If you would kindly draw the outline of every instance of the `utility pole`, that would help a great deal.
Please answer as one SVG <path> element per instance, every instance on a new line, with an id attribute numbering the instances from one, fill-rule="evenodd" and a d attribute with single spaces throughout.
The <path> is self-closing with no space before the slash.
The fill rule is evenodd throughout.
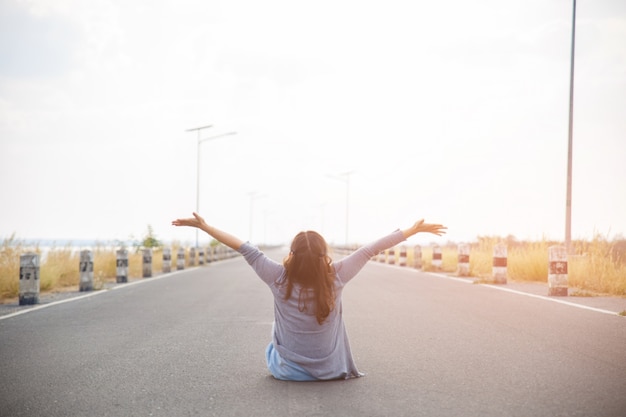
<path id="1" fill-rule="evenodd" d="M 572 165 L 573 145 L 573 115 L 574 93 L 574 68 L 575 46 L 576 7 L 576 0 L 573 0 L 572 24 L 571 41 L 570 79 L 569 100 L 569 117 L 568 140 L 567 180 L 566 203 L 565 247 L 568 253 L 571 253 L 572 249 L 571 244 L 571 233 L 572 189 L 572 173 L 573 169 Z"/>

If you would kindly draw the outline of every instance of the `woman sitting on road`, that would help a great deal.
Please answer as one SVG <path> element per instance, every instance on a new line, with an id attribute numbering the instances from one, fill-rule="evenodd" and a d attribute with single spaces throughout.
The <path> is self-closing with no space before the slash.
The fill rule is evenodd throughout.
<path id="1" fill-rule="evenodd" d="M 189 226 L 201 229 L 220 242 L 241 253 L 257 274 L 269 287 L 274 296 L 274 320 L 271 341 L 266 350 L 267 366 L 274 377 L 283 380 L 306 381 L 344 379 L 363 376 L 358 370 L 353 359 L 342 315 L 342 289 L 363 267 L 372 257 L 381 251 L 392 247 L 418 232 L 426 232 L 441 236 L 447 227 L 437 224 L 428 224 L 421 220 L 405 230 L 399 230 L 360 248 L 348 256 L 334 263 L 328 254 L 328 247 L 323 237 L 316 232 L 308 231 L 298 233 L 292 241 L 290 252 L 281 264 L 269 258 L 256 247 L 214 227 L 208 225 L 196 212 L 192 218 L 174 220 L 172 224 L 176 226 Z"/>

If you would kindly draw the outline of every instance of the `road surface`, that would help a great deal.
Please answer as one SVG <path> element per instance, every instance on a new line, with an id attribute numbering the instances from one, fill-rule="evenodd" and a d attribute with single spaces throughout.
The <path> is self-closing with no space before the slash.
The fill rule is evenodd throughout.
<path id="1" fill-rule="evenodd" d="M 0 317 L 0 416 L 263 416 L 561 416 L 626 417 L 626 318 L 601 310 L 587 309 L 483 285 L 468 285 L 466 281 L 370 262 L 344 290 L 344 316 L 357 366 L 367 376 L 355 380 L 306 383 L 277 381 L 268 374 L 263 353 L 269 341 L 273 312 L 271 293 L 240 257 L 118 286 L 111 290 L 17 315 Z M 280 260 L 286 253 L 277 250 L 268 253 Z"/>

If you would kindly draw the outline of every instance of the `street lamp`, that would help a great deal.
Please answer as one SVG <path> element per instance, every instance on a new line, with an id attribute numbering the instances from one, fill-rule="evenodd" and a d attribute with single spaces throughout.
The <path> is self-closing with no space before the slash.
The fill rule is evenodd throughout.
<path id="1" fill-rule="evenodd" d="M 346 182 L 346 197 L 345 220 L 345 245 L 348 246 L 349 226 L 349 205 L 350 183 L 350 175 L 354 173 L 354 171 L 349 171 L 336 175 L 327 175 L 331 178 L 342 181 Z"/>
<path id="2" fill-rule="evenodd" d="M 574 90 L 574 64 L 575 42 L 576 5 L 576 0 L 573 0 L 572 26 L 571 39 L 570 81 L 569 96 L 569 116 L 568 139 L 568 150 L 567 173 L 566 208 L 565 242 L 566 249 L 569 254 L 571 251 L 571 227 L 572 193 L 572 177 L 573 131 L 573 112 Z"/>
<path id="3" fill-rule="evenodd" d="M 215 135 L 207 138 L 201 139 L 200 136 L 202 130 L 212 127 L 212 125 L 206 125 L 208 126 L 203 126 L 186 130 L 187 132 L 198 131 L 197 142 L 197 167 L 196 190 L 196 212 L 199 213 L 199 205 L 200 183 L 200 144 L 206 141 L 215 139 L 227 136 L 236 134 L 236 132 L 230 132 L 222 134 Z M 195 234 L 195 247 L 198 248 L 198 230 L 196 227 Z"/>

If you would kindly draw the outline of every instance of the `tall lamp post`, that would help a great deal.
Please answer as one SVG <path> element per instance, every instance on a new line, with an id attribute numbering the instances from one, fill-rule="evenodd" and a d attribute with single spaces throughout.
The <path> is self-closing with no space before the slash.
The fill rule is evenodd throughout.
<path id="1" fill-rule="evenodd" d="M 226 136 L 233 135 L 237 132 L 230 132 L 222 134 L 215 135 L 210 137 L 201 139 L 201 131 L 209 128 L 213 125 L 206 125 L 208 126 L 203 126 L 186 130 L 187 132 L 198 131 L 197 140 L 197 160 L 196 193 L 196 212 L 199 213 L 199 205 L 200 183 L 200 147 L 201 143 Z M 195 234 L 195 247 L 198 248 L 198 230 L 196 227 Z"/>
<path id="2" fill-rule="evenodd" d="M 570 81 L 569 96 L 569 116 L 568 139 L 568 150 L 567 173 L 566 209 L 565 242 L 566 249 L 568 253 L 571 253 L 571 221 L 572 199 L 572 172 L 573 136 L 573 113 L 574 91 L 574 66 L 575 44 L 576 3 L 576 0 L 573 0 L 572 26 L 571 39 Z"/>

